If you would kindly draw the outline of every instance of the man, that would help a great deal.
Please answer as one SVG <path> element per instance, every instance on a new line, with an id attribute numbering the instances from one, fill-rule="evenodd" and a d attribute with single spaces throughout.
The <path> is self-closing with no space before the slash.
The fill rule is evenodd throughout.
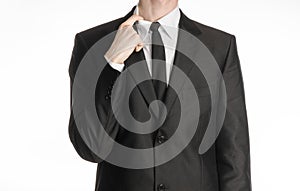
<path id="1" fill-rule="evenodd" d="M 192 92 L 189 88 L 183 88 L 179 96 L 172 90 L 171 85 L 172 78 L 177 78 L 173 73 L 174 67 L 180 68 L 190 79 L 199 98 L 199 104 L 201 108 L 201 116 L 199 116 L 199 123 L 190 122 L 191 126 L 197 124 L 197 129 L 195 134 L 183 150 L 171 159 L 163 163 L 146 168 L 128 168 L 116 165 L 104 160 L 91 150 L 91 144 L 84 140 L 78 130 L 72 107 L 69 125 L 69 132 L 70 138 L 78 154 L 84 159 L 98 164 L 96 186 L 95 190 L 100 191 L 167 191 L 251 191 L 249 137 L 242 75 L 238 56 L 236 43 L 234 35 L 210 27 L 189 19 L 178 7 L 178 0 L 141 0 L 126 16 L 79 33 L 75 36 L 75 43 L 69 70 L 72 91 L 75 75 L 80 63 L 87 52 L 97 41 L 115 30 L 119 30 L 105 55 L 98 55 L 105 57 L 108 63 L 100 74 L 95 93 L 95 104 L 100 121 L 106 124 L 106 130 L 115 141 L 125 146 L 137 149 L 144 149 L 163 145 L 175 134 L 181 115 L 180 99 L 188 98 Z M 212 109 L 209 85 L 201 71 L 196 68 L 189 58 L 179 52 L 162 46 L 167 43 L 174 45 L 179 44 L 179 30 L 168 30 L 168 26 L 184 30 L 191 34 L 202 42 L 213 56 L 222 74 L 226 87 L 227 104 L 224 122 L 216 140 L 205 153 L 199 155 L 198 150 L 210 118 Z M 150 103 L 157 99 L 165 103 L 168 112 L 166 120 L 155 132 L 140 134 L 129 131 L 120 125 L 113 114 L 110 100 L 112 95 L 111 91 L 117 78 L 129 68 L 139 61 L 145 61 L 139 64 L 146 67 L 138 72 L 160 79 L 137 84 L 137 88 L 133 89 L 129 102 L 131 114 L 139 121 L 145 121 L 149 118 L 148 111 Z M 164 60 L 163 64 L 156 64 L 155 59 Z M 144 42 L 154 42 L 158 45 L 150 45 Z M 154 147 L 153 152 L 157 152 Z M 186 129 L 190 128 L 187 124 Z"/>

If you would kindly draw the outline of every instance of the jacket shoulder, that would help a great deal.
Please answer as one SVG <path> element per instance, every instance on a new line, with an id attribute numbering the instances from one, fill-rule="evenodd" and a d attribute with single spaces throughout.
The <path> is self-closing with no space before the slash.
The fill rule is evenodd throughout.
<path id="1" fill-rule="evenodd" d="M 222 39 L 226 40 L 227 39 L 231 39 L 234 35 L 228 32 L 211 26 L 195 21 L 194 22 L 196 26 L 204 35 L 213 37 L 221 40 Z"/>
<path id="2" fill-rule="evenodd" d="M 201 31 L 201 35 L 199 36 L 201 41 L 209 50 L 214 57 L 219 65 L 221 69 L 225 63 L 229 53 L 230 48 L 235 42 L 235 36 L 232 34 L 223 30 L 218 29 L 201 23 L 200 22 L 194 21 L 195 27 L 196 27 Z"/>

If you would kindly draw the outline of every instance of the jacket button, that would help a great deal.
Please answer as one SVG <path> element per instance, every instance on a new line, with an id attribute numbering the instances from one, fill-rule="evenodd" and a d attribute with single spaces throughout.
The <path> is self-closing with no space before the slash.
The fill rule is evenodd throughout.
<path id="1" fill-rule="evenodd" d="M 160 184 L 157 186 L 157 190 L 160 191 L 165 191 L 166 190 L 166 186 L 164 184 Z"/>
<path id="2" fill-rule="evenodd" d="M 164 142 L 166 139 L 164 135 L 159 135 L 157 138 L 157 142 L 160 144 Z"/>

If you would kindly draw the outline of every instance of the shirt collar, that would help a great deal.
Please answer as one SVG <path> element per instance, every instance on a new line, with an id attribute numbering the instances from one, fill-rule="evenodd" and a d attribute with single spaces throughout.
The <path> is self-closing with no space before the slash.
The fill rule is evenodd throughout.
<path id="1" fill-rule="evenodd" d="M 163 29 L 171 40 L 172 39 L 176 36 L 177 31 L 174 30 L 174 28 L 178 28 L 178 26 L 180 18 L 180 11 L 178 5 L 177 6 L 177 7 L 173 9 L 173 10 L 163 17 L 156 21 L 161 24 L 162 31 Z M 137 26 L 142 36 L 142 40 L 144 38 L 149 31 L 150 27 L 150 26 L 152 23 L 152 22 L 144 20 L 141 20 L 139 21 Z M 138 14 L 138 5 L 137 5 L 134 11 L 134 14 Z"/>

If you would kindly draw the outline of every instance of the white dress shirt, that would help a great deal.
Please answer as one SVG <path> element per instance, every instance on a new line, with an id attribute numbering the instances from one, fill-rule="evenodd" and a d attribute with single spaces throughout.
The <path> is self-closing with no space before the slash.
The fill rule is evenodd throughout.
<path id="1" fill-rule="evenodd" d="M 167 84 L 169 83 L 169 79 L 174 60 L 177 41 L 178 33 L 178 26 L 180 18 L 180 13 L 178 6 L 166 15 L 158 20 L 157 21 L 161 25 L 158 30 L 162 38 L 163 44 L 164 42 L 166 61 L 166 70 Z M 143 41 L 144 45 L 143 49 L 146 61 L 150 74 L 150 76 L 152 72 L 151 53 L 151 42 L 152 32 L 150 29 L 152 22 L 144 20 L 139 20 L 137 24 L 137 32 L 140 36 Z M 121 72 L 124 68 L 124 64 L 113 63 L 109 63 L 111 67 Z M 138 5 L 133 13 L 138 15 Z"/>

